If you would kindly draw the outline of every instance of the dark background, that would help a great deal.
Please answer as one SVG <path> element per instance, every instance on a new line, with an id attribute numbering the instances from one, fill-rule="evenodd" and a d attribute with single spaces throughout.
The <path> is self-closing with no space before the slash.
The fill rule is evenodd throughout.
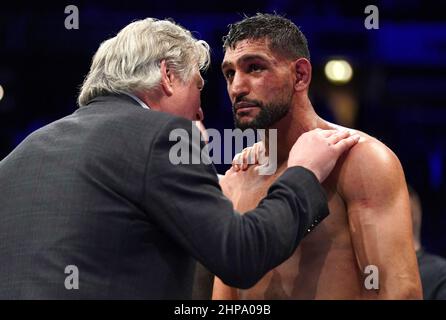
<path id="1" fill-rule="evenodd" d="M 362 130 L 380 139 L 397 154 L 405 170 L 407 180 L 421 196 L 424 214 L 422 233 L 423 244 L 429 251 L 446 256 L 446 194 L 445 179 L 446 132 L 446 9 L 441 1 L 396 1 L 354 2 L 311 0 L 303 1 L 277 0 L 200 2 L 194 1 L 67 1 L 57 4 L 38 1 L 29 4 L 4 0 L 0 6 L 0 84 L 4 89 L 4 96 L 0 103 L 0 160 L 4 157 L 33 130 L 75 111 L 79 87 L 88 71 L 91 58 L 102 41 L 113 36 L 123 27 L 134 20 L 147 17 L 166 18 L 170 17 L 209 43 L 212 48 L 212 66 L 205 76 L 207 83 L 202 98 L 206 127 L 221 129 L 233 127 L 231 110 L 224 80 L 219 67 L 223 56 L 221 37 L 227 33 L 227 25 L 241 19 L 243 13 L 274 12 L 284 14 L 299 26 L 308 38 L 312 58 L 313 72 L 311 99 L 318 113 L 326 119 Z M 346 85 L 333 85 L 328 82 L 323 71 L 325 63 L 332 57 L 343 57 L 352 63 L 354 73 L 352 81 Z M 80 16 L 80 29 L 67 31 L 64 26 L 66 15 L 64 11 L 66 5 L 77 5 Z M 379 8 L 379 30 L 367 30 L 364 26 L 365 8 L 370 3 Z M 225 171 L 225 166 L 217 166 L 220 172 Z"/>

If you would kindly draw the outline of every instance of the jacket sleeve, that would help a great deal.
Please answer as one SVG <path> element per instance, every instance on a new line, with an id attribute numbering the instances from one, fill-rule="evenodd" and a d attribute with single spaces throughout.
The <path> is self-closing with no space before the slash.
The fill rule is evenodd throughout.
<path id="1" fill-rule="evenodd" d="M 143 203 L 148 216 L 158 225 L 176 242 L 228 285 L 241 288 L 250 288 L 266 273 L 290 257 L 305 234 L 329 214 L 325 192 L 312 172 L 302 167 L 290 167 L 270 188 L 267 195 L 259 204 L 257 208 L 242 215 L 234 211 L 231 201 L 224 196 L 219 185 L 215 168 L 212 164 L 173 164 L 179 153 L 178 147 L 182 145 L 184 153 L 189 150 L 188 162 L 201 153 L 202 143 L 191 139 L 192 131 L 197 129 L 189 121 L 177 118 L 173 118 L 163 125 L 153 143 L 148 156 L 144 182 L 145 186 Z M 169 141 L 169 136 L 173 131 L 179 140 Z"/>

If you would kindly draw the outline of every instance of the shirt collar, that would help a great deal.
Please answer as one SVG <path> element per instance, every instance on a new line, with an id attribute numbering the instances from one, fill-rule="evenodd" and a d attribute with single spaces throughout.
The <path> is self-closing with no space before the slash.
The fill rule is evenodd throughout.
<path id="1" fill-rule="evenodd" d="M 122 92 L 126 95 L 134 99 L 141 107 L 146 109 L 150 109 L 151 108 L 140 99 L 135 95 L 130 93 L 124 92 Z"/>

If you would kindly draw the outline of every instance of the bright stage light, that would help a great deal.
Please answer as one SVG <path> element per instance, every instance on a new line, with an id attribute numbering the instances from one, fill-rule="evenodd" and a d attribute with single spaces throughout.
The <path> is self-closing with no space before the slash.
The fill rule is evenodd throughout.
<path id="1" fill-rule="evenodd" d="M 350 81 L 353 75 L 353 71 L 351 65 L 345 60 L 329 60 L 325 66 L 325 74 L 329 81 L 339 84 L 344 84 Z"/>

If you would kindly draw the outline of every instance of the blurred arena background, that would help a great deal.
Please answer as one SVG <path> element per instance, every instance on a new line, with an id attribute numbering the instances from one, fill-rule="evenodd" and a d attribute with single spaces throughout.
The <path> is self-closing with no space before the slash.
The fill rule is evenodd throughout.
<path id="1" fill-rule="evenodd" d="M 328 120 L 365 131 L 381 140 L 395 152 L 401 161 L 408 181 L 420 195 L 424 214 L 422 233 L 422 242 L 426 249 L 446 257 L 446 186 L 445 182 L 446 136 L 446 10 L 444 1 L 396 0 L 365 2 L 314 0 L 303 1 L 289 0 L 209 1 L 152 0 L 139 1 L 85 1 L 65 0 L 56 4 L 37 1 L 28 4 L 4 0 L 0 6 L 0 158 L 1 160 L 31 132 L 46 124 L 71 113 L 77 108 L 76 100 L 79 87 L 88 70 L 92 56 L 102 41 L 114 35 L 124 26 L 134 20 L 147 17 L 164 18 L 170 17 L 209 43 L 212 48 L 212 66 L 204 76 L 207 82 L 202 97 L 206 128 L 233 128 L 231 108 L 220 66 L 223 56 L 221 39 L 227 32 L 227 25 L 241 19 L 243 14 L 253 15 L 257 12 L 276 12 L 289 18 L 297 24 L 308 38 L 313 68 L 311 98 L 317 112 Z M 363 11 L 368 4 L 375 4 L 379 10 L 379 30 L 369 30 L 364 27 L 364 21 L 368 15 Z M 79 8 L 79 30 L 67 30 L 63 24 L 67 15 L 63 11 L 68 4 Z M 325 69 L 331 77 L 340 80 L 344 79 L 344 83 L 330 81 Z M 218 169 L 222 174 L 227 167 L 219 164 Z M 348 82 L 350 67 L 352 75 Z"/>

